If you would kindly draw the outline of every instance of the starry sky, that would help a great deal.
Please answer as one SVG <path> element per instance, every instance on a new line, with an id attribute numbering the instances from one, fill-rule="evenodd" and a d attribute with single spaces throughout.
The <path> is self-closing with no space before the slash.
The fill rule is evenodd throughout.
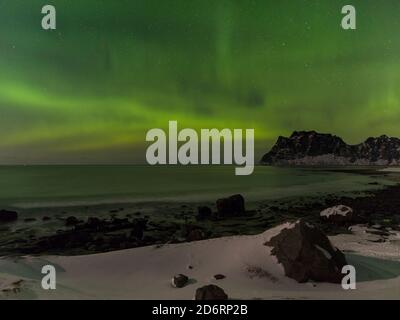
<path id="1" fill-rule="evenodd" d="M 256 136 L 256 157 L 267 151 L 279 135 L 288 135 L 294 130 L 314 130 L 341 135 L 347 143 L 359 143 L 367 137 L 384 134 L 400 136 L 400 2 L 396 0 L 377 1 L 373 0 L 279 0 L 170 0 L 87 0 L 83 1 L 61 0 L 0 0 L 0 164 L 75 163 L 141 163 L 145 156 L 145 135 L 150 128 L 166 128 L 169 120 L 178 120 L 179 128 L 254 128 Z M 44 31 L 41 27 L 41 7 L 50 3 L 57 8 L 57 31 Z M 357 8 L 357 31 L 346 31 L 341 28 L 342 6 L 351 3 Z"/>

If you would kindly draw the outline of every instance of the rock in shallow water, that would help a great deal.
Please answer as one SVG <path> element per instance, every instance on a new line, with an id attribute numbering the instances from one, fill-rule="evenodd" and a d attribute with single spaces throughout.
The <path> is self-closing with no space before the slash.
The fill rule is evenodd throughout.
<path id="1" fill-rule="evenodd" d="M 284 267 L 285 275 L 301 283 L 311 280 L 321 282 L 340 283 L 343 277 L 341 271 L 343 266 L 347 264 L 344 254 L 338 249 L 333 247 L 326 235 L 313 225 L 301 220 L 299 220 L 289 228 L 281 230 L 280 233 L 270 239 L 265 245 L 272 247 L 271 254 L 276 256 L 278 260 Z"/>
<path id="2" fill-rule="evenodd" d="M 18 213 L 14 211 L 4 210 L 0 210 L 0 222 L 9 222 L 16 221 L 18 218 Z"/>
<path id="3" fill-rule="evenodd" d="M 243 196 L 239 194 L 231 196 L 227 198 L 218 199 L 216 203 L 218 214 L 219 216 L 224 217 L 235 216 L 239 216 L 245 214 L 245 201 Z"/>

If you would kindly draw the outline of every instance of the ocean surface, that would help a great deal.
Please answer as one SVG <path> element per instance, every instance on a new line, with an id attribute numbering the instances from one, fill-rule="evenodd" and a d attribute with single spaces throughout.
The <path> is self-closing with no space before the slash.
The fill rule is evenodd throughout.
<path id="1" fill-rule="evenodd" d="M 18 207 L 25 208 L 118 203 L 183 201 L 188 202 L 206 201 L 237 193 L 243 194 L 248 201 L 282 198 L 296 196 L 316 196 L 320 194 L 347 192 L 379 188 L 369 183 L 391 184 L 383 177 L 374 177 L 358 174 L 325 171 L 318 169 L 277 168 L 273 167 L 257 166 L 251 176 L 235 176 L 234 166 L 68 166 L 0 166 L 0 207 Z"/>

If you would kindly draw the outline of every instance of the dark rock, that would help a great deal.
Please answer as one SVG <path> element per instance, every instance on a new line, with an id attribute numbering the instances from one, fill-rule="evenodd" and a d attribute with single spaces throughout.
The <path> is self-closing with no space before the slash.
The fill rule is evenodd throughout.
<path id="1" fill-rule="evenodd" d="M 311 280 L 321 282 L 340 283 L 343 277 L 341 273 L 343 266 L 347 264 L 344 254 L 338 249 L 333 247 L 326 235 L 315 226 L 301 220 L 299 220 L 292 228 L 284 229 L 265 244 L 272 247 L 271 253 L 276 256 L 278 260 L 283 266 L 285 271 L 285 275 L 302 283 Z"/>
<path id="2" fill-rule="evenodd" d="M 144 236 L 144 231 L 146 230 L 148 221 L 147 219 L 136 219 L 134 220 L 133 221 L 133 227 L 131 233 L 131 237 L 135 238 L 139 240 L 142 240 Z"/>
<path id="3" fill-rule="evenodd" d="M 81 247 L 92 241 L 92 237 L 90 233 L 84 232 L 81 232 L 77 233 L 73 233 L 71 238 L 72 244 L 73 242 L 75 246 L 80 247 Z"/>
<path id="4" fill-rule="evenodd" d="M 188 283 L 189 279 L 188 277 L 182 274 L 178 274 L 173 277 L 171 281 L 172 286 L 176 287 L 177 288 L 181 288 L 185 286 Z"/>
<path id="5" fill-rule="evenodd" d="M 205 233 L 200 229 L 194 229 L 190 231 L 189 231 L 186 237 L 186 241 L 190 242 L 194 241 L 198 241 L 206 239 L 205 238 Z"/>
<path id="6" fill-rule="evenodd" d="M 18 218 L 18 213 L 14 211 L 4 210 L 0 210 L 0 222 L 9 222 L 16 221 Z"/>
<path id="7" fill-rule="evenodd" d="M 245 201 L 242 195 L 238 194 L 227 198 L 218 199 L 216 203 L 218 214 L 218 215 L 222 217 L 237 216 L 245 214 Z"/>
<path id="8" fill-rule="evenodd" d="M 228 298 L 227 294 L 225 293 L 223 289 L 215 285 L 208 285 L 197 289 L 195 295 L 195 300 L 227 300 Z"/>
<path id="9" fill-rule="evenodd" d="M 79 220 L 75 217 L 73 216 L 68 217 L 65 221 L 65 225 L 68 226 L 74 226 L 78 224 L 79 222 Z"/>
<path id="10" fill-rule="evenodd" d="M 217 280 L 221 280 L 226 278 L 226 276 L 221 274 L 218 274 L 214 275 L 214 278 Z"/>
<path id="11" fill-rule="evenodd" d="M 92 229 L 98 230 L 106 223 L 100 219 L 96 217 L 89 217 L 87 220 L 86 224 L 85 226 Z"/>
<path id="12" fill-rule="evenodd" d="M 209 207 L 205 206 L 200 206 L 202 207 L 198 207 L 198 213 L 196 217 L 197 220 L 199 221 L 208 219 L 212 217 L 212 211 Z"/>
<path id="13" fill-rule="evenodd" d="M 42 221 L 47 221 L 51 220 L 51 218 L 47 216 L 44 216 L 42 219 Z"/>
<path id="14" fill-rule="evenodd" d="M 42 252 L 55 251 L 64 250 L 61 252 L 65 252 L 65 249 L 73 249 L 77 248 L 79 249 L 86 248 L 89 244 L 93 242 L 92 236 L 87 232 L 83 231 L 75 232 L 61 232 L 51 236 L 47 236 L 39 239 L 37 242 L 33 243 L 33 247 L 31 248 L 30 252 L 35 252 L 39 253 Z"/>
<path id="15" fill-rule="evenodd" d="M 369 138 L 363 143 L 356 145 L 348 145 L 339 137 L 329 134 L 323 134 L 312 131 L 303 131 L 299 132 L 294 132 L 289 138 L 280 136 L 270 152 L 269 152 L 262 157 L 261 163 L 269 165 L 352 165 L 379 165 L 383 166 L 400 164 L 400 139 L 396 138 L 391 138 L 384 135 L 377 138 Z"/>
<path id="16" fill-rule="evenodd" d="M 112 224 L 118 225 L 125 224 L 129 222 L 128 218 L 113 218 L 112 220 Z"/>

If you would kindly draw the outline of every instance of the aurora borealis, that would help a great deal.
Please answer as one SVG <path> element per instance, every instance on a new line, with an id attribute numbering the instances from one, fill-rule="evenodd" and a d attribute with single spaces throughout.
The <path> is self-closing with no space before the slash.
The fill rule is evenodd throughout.
<path id="1" fill-rule="evenodd" d="M 265 152 L 278 135 L 288 135 L 294 130 L 316 130 L 340 135 L 349 143 L 358 143 L 367 137 L 384 134 L 400 136 L 400 2 L 396 0 L 331 1 L 293 0 L 270 1 L 266 0 L 201 0 L 118 0 L 114 1 L 92 0 L 79 1 L 57 0 L 50 1 L 57 8 L 57 31 L 41 30 L 41 9 L 47 2 L 36 0 L 0 0 L 0 163 L 122 163 L 140 161 L 144 156 L 144 143 L 147 130 L 158 127 L 166 128 L 169 120 L 177 120 L 181 126 L 195 128 L 255 128 L 257 149 Z M 345 31 L 340 27 L 341 9 L 346 4 L 353 4 L 357 10 L 357 31 Z"/>

